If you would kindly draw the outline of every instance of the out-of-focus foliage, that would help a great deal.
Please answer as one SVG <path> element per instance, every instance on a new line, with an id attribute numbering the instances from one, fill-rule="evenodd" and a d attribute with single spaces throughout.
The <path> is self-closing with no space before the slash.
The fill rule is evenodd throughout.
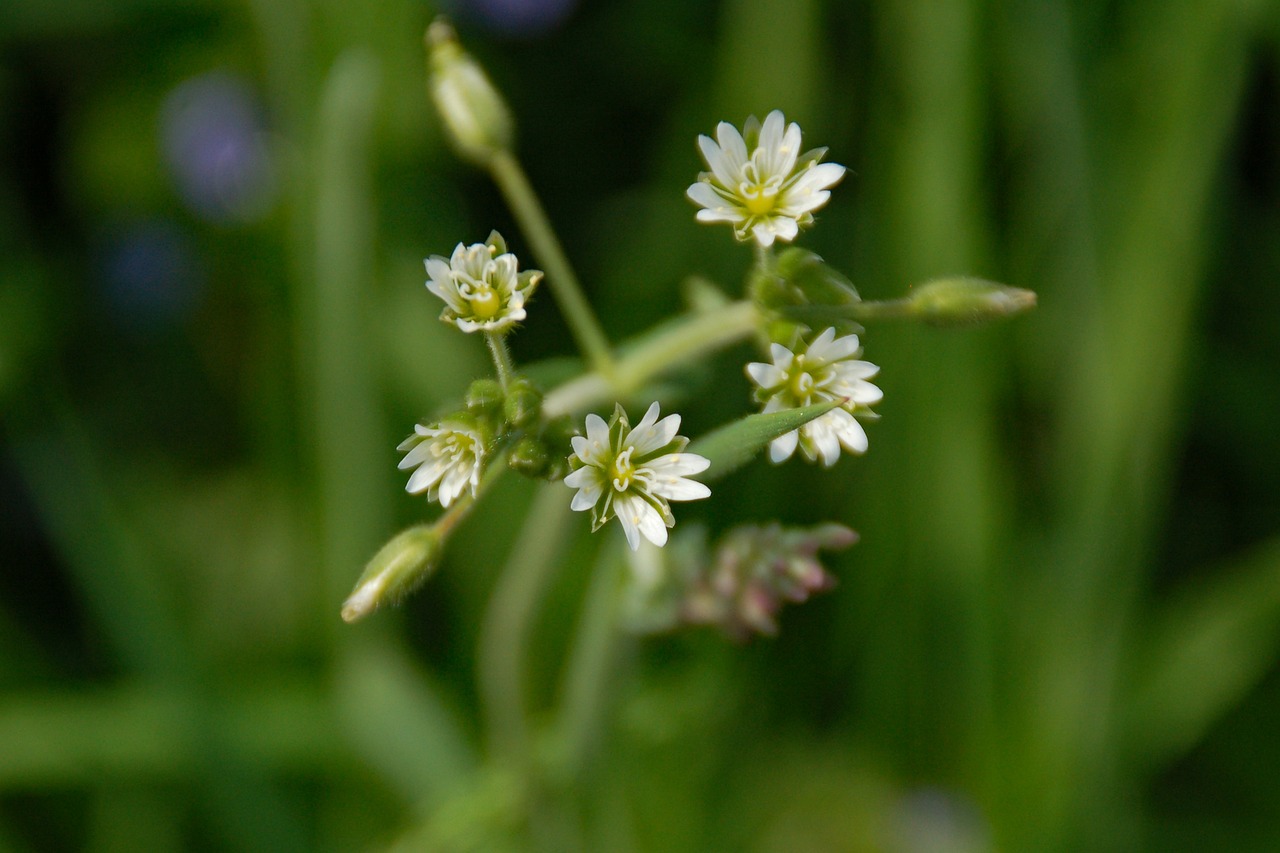
<path id="1" fill-rule="evenodd" d="M 453 1 L 446 10 L 514 109 L 520 152 L 611 335 L 620 340 L 677 309 L 682 279 L 693 272 L 736 289 L 749 260 L 723 230 L 698 227 L 683 192 L 700 167 L 693 140 L 717 123 L 781 108 L 851 171 L 802 243 L 848 273 L 865 299 L 897 298 L 909 283 L 966 274 L 1037 290 L 1040 308 L 1015 322 L 968 331 L 876 324 L 861 337 L 885 391 L 868 455 L 827 472 L 756 462 L 718 484 L 716 501 L 685 512 L 715 529 L 729 518 L 849 524 L 862 543 L 825 561 L 839 587 L 782 615 L 780 636 L 735 647 L 710 631 L 640 642 L 608 634 L 619 566 L 598 559 L 564 487 L 504 481 L 458 533 L 431 584 L 402 607 L 347 627 L 337 609 L 363 564 L 392 533 L 424 517 L 424 501 L 405 496 L 394 449 L 416 420 L 456 401 L 486 366 L 481 343 L 449 332 L 423 287 L 422 258 L 501 230 L 519 252 L 525 244 L 487 181 L 448 152 L 424 90 L 422 32 L 438 8 L 415 2 L 6 0 L 0 25 L 0 850 L 180 850 L 519 849 L 699 851 L 1277 849 L 1280 837 L 1280 179 L 1280 7 L 1264 0 L 830 2 L 765 0 Z M 477 688 L 476 646 L 498 570 L 513 548 L 554 578 L 532 625 L 525 677 L 554 808 L 530 818 L 520 768 L 493 764 Z M 691 436 L 750 408 L 746 346 L 697 367 L 681 405 Z M 544 296 L 513 345 L 521 363 L 567 354 L 565 328 Z M 603 670 L 617 686 L 597 708 L 579 686 Z M 564 549 L 537 547 L 556 528 L 571 531 Z"/>

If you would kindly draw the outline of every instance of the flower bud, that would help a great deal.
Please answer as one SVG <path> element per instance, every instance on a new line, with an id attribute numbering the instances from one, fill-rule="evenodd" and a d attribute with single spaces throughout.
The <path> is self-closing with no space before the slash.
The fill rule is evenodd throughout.
<path id="1" fill-rule="evenodd" d="M 438 565 L 443 545 L 441 534 L 431 525 L 418 525 L 401 532 L 384 545 L 369 562 L 353 590 L 342 606 L 341 615 L 344 621 L 352 623 L 368 615 L 385 603 L 396 603 L 427 580 Z"/>
<path id="2" fill-rule="evenodd" d="M 803 296 L 803 301 L 808 304 L 831 306 L 846 305 L 860 301 L 860 297 L 850 281 L 816 254 L 807 250 L 793 247 L 785 250 L 779 255 L 776 266 L 778 275 Z"/>
<path id="3" fill-rule="evenodd" d="M 546 446 L 543 442 L 531 436 L 526 436 L 518 441 L 511 453 L 508 460 L 509 467 L 522 474 L 532 477 L 539 477 L 545 474 L 551 461 L 551 455 Z"/>
<path id="4" fill-rule="evenodd" d="M 954 327 L 980 324 L 1025 312 L 1036 305 L 1037 297 L 1033 291 L 1007 286 L 977 278 L 954 277 L 931 281 L 914 288 L 907 301 L 912 316 L 936 327 Z"/>
<path id="5" fill-rule="evenodd" d="M 436 19 L 428 29 L 426 38 L 429 55 L 430 91 L 438 111 L 445 123 L 450 139 L 461 156 L 480 166 L 485 166 L 496 152 L 511 149 L 514 130 L 512 117 L 505 102 L 478 63 L 462 49 L 451 26 L 442 19 Z"/>
<path id="6" fill-rule="evenodd" d="M 542 396 L 532 382 L 523 378 L 518 378 L 510 382 L 503 405 L 503 412 L 506 420 L 513 428 L 522 429 L 536 423 L 541 414 Z"/>
<path id="7" fill-rule="evenodd" d="M 468 389 L 465 399 L 465 406 L 468 411 L 478 416 L 484 416 L 496 412 L 503 403 L 504 395 L 500 384 L 494 379 L 479 379 L 472 382 Z"/>

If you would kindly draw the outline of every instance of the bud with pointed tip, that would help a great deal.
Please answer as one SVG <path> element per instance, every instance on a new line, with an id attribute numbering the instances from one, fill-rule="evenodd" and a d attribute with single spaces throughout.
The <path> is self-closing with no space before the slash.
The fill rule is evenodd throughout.
<path id="1" fill-rule="evenodd" d="M 1035 292 L 972 277 L 955 277 L 930 281 L 914 288 L 907 300 L 911 316 L 937 327 L 952 327 L 976 325 L 1020 314 L 1033 308 L 1037 301 Z"/>
<path id="2" fill-rule="evenodd" d="M 482 68 L 459 44 L 453 29 L 444 19 L 437 19 L 428 28 L 426 39 L 429 54 L 430 92 L 438 111 L 445 123 L 451 141 L 461 156 L 480 166 L 486 166 L 496 152 L 510 150 L 514 134 L 514 124 L 509 108 Z"/>
<path id="3" fill-rule="evenodd" d="M 344 621 L 352 623 L 368 615 L 385 603 L 396 603 L 427 580 L 439 564 L 443 542 L 441 534 L 433 525 L 418 525 L 401 532 L 384 545 L 369 562 L 353 590 L 342 606 L 341 615 Z"/>

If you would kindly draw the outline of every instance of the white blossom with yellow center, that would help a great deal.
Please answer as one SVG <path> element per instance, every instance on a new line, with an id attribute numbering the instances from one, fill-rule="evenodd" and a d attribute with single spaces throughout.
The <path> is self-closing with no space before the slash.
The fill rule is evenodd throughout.
<path id="1" fill-rule="evenodd" d="M 795 352 L 775 342 L 771 347 L 772 364 L 755 362 L 746 365 L 746 373 L 759 389 L 755 392 L 766 413 L 812 405 L 834 400 L 841 401 L 839 407 L 770 442 L 770 459 L 776 463 L 789 459 L 798 447 L 809 461 L 821 460 L 826 467 L 837 462 L 842 447 L 852 453 L 861 454 L 869 447 L 866 433 L 854 415 L 870 415 L 868 407 L 882 400 L 882 390 L 868 381 L 880 370 L 875 364 L 857 359 L 861 352 L 856 334 L 836 338 L 834 328 L 827 328 L 806 347 Z"/>
<path id="2" fill-rule="evenodd" d="M 616 515 L 632 550 L 638 549 L 641 535 L 659 547 L 666 543 L 669 530 L 675 523 L 668 501 L 689 501 L 709 497 L 709 487 L 686 477 L 705 471 L 711 463 L 704 456 L 683 452 L 689 440 L 676 434 L 681 420 L 680 415 L 671 415 L 659 420 L 659 404 L 655 401 L 633 430 L 621 406 L 617 406 L 610 423 L 592 413 L 586 417 L 586 435 L 572 437 L 573 454 L 568 461 L 575 470 L 563 479 L 565 484 L 577 490 L 570 507 L 576 511 L 592 510 L 594 531 Z"/>
<path id="3" fill-rule="evenodd" d="M 482 432 L 469 424 L 448 422 L 433 426 L 415 425 L 415 433 L 399 444 L 396 450 L 407 453 L 397 467 L 402 470 L 416 468 L 406 484 L 406 491 L 412 494 L 426 492 L 429 500 L 438 500 L 445 509 L 465 491 L 476 494 L 484 461 L 486 440 Z"/>
<path id="4" fill-rule="evenodd" d="M 505 244 L 495 231 L 487 242 L 465 246 L 460 242 L 447 261 L 442 256 L 433 256 L 425 261 L 428 276 L 427 289 L 446 303 L 440 319 L 453 324 L 465 332 L 485 331 L 496 332 L 508 329 L 526 317 L 525 305 L 543 274 L 535 269 L 519 273 L 517 257 L 505 251 Z"/>
<path id="5" fill-rule="evenodd" d="M 697 182 L 688 187 L 687 196 L 704 209 L 697 211 L 697 221 L 730 223 L 739 241 L 755 240 L 761 247 L 769 247 L 777 240 L 790 243 L 797 235 L 800 227 L 813 223 L 812 212 L 827 203 L 830 188 L 842 178 L 846 168 L 836 163 L 820 163 L 826 148 L 800 154 L 801 131 L 797 123 L 786 124 L 782 111 L 770 111 L 762 125 L 753 117 L 747 120 L 743 134 L 726 121 L 717 125 L 716 140 L 702 134 L 697 142 L 710 172 L 700 174 Z"/>

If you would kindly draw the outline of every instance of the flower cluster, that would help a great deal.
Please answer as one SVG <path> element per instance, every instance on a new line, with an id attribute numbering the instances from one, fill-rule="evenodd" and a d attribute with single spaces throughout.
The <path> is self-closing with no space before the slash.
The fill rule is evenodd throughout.
<path id="1" fill-rule="evenodd" d="M 829 523 L 810 528 L 784 527 L 775 523 L 741 525 L 726 532 L 713 547 L 709 547 L 705 530 L 696 526 L 677 537 L 657 572 L 634 585 L 626 602 L 627 618 L 632 631 L 646 634 L 665 633 L 683 626 L 713 626 L 735 641 L 743 641 L 754 635 L 776 635 L 778 611 L 787 603 L 802 603 L 814 594 L 834 588 L 836 581 L 819 560 L 819 550 L 842 550 L 857 542 L 857 533 L 842 525 Z"/>
<path id="2" fill-rule="evenodd" d="M 743 134 L 726 121 L 718 124 L 715 141 L 703 134 L 697 142 L 710 172 L 704 173 L 687 189 L 687 196 L 702 208 L 697 214 L 697 221 L 730 223 L 739 241 L 755 240 L 761 247 L 769 247 L 776 241 L 791 242 L 801 227 L 813 223 L 812 212 L 827 203 L 830 188 L 844 176 L 845 167 L 833 163 L 821 164 L 825 148 L 800 154 L 801 130 L 794 122 L 787 126 L 782 112 L 775 110 L 768 114 L 762 126 L 753 116 L 747 122 Z"/>
<path id="3" fill-rule="evenodd" d="M 474 496 L 478 487 L 485 457 L 486 437 L 478 426 L 461 418 L 430 426 L 415 424 L 415 432 L 398 445 L 397 450 L 406 454 L 397 467 L 402 470 L 416 468 L 406 484 L 406 491 L 413 495 L 426 492 L 429 500 L 438 500 L 445 509 L 466 490 Z"/>
<path id="4" fill-rule="evenodd" d="M 463 332 L 498 332 L 507 330 L 526 318 L 525 305 L 544 273 L 534 270 L 519 272 L 516 256 L 508 252 L 501 236 L 495 230 L 486 242 L 465 246 L 459 243 L 448 260 L 440 256 L 433 256 L 424 261 L 428 275 L 427 289 L 446 303 L 440 320 L 456 325 Z"/>
<path id="5" fill-rule="evenodd" d="M 866 433 L 854 415 L 869 415 L 868 407 L 880 401 L 883 395 L 880 389 L 869 382 L 878 372 L 876 364 L 856 359 L 861 352 L 856 334 L 836 338 L 834 328 L 827 328 L 806 347 L 800 346 L 793 350 L 776 343 L 771 346 L 772 363 L 753 362 L 746 366 L 747 375 L 757 387 L 756 398 L 764 404 L 764 413 L 838 400 L 837 408 L 770 442 L 770 459 L 777 464 L 790 458 L 798 447 L 809 461 L 821 460 L 825 467 L 837 462 L 842 447 L 852 453 L 861 454 L 869 447 Z"/>
<path id="6" fill-rule="evenodd" d="M 659 419 L 659 404 L 654 402 L 637 425 L 631 428 L 624 410 L 618 405 L 609 423 L 591 413 L 586 417 L 586 435 L 572 437 L 573 455 L 569 461 L 573 471 L 563 479 L 566 485 L 577 490 L 570 507 L 576 511 L 592 510 L 594 531 L 616 515 L 632 550 L 638 549 L 641 536 L 658 546 L 666 544 L 669 529 L 675 524 L 668 501 L 689 501 L 709 497 L 710 488 L 687 477 L 707 470 L 710 461 L 700 455 L 683 452 L 689 440 L 677 434 L 681 419 L 678 414 Z"/>

